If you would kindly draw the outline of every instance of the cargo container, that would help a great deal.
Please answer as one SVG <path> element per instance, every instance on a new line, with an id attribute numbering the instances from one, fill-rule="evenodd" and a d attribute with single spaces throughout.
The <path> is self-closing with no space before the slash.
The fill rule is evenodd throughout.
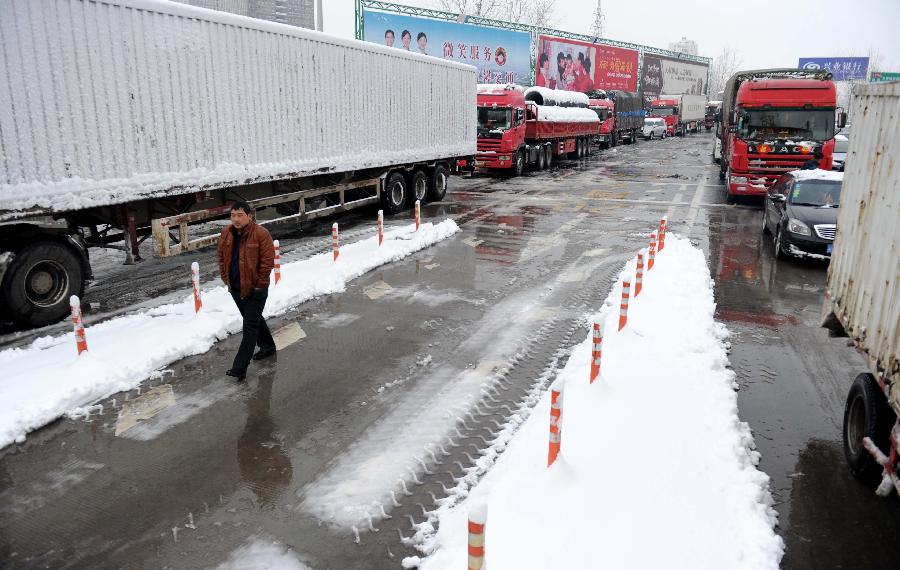
<path id="1" fill-rule="evenodd" d="M 622 141 L 633 145 L 641 134 L 645 112 L 642 107 L 641 97 L 636 93 L 614 90 L 589 92 L 589 108 L 595 111 L 600 121 L 599 130 L 593 140 L 604 148 L 614 147 Z"/>
<path id="2" fill-rule="evenodd" d="M 700 132 L 702 125 L 706 102 L 705 95 L 662 95 L 651 101 L 648 116 L 656 118 L 663 118 L 667 125 L 668 135 L 673 136 L 683 136 L 689 132 Z"/>
<path id="3" fill-rule="evenodd" d="M 848 336 L 867 361 L 869 370 L 858 374 L 849 391 L 844 412 L 843 429 L 844 452 L 852 472 L 864 479 L 881 477 L 878 493 L 886 496 L 893 489 L 900 490 L 898 442 L 900 438 L 900 424 L 896 421 L 900 411 L 900 223 L 900 172 L 896 158 L 900 155 L 900 82 L 885 84 L 860 84 L 853 88 L 854 127 L 850 136 L 849 153 L 841 195 L 834 250 L 828 272 L 824 306 L 824 325 L 839 334 Z"/>
<path id="4" fill-rule="evenodd" d="M 6 48 L 0 61 L 0 146 L 0 311 L 4 317 L 29 326 L 45 325 L 67 315 L 69 295 L 82 293 L 91 273 L 87 248 L 121 246 L 130 259 L 139 258 L 139 243 L 153 235 L 156 255 L 171 255 L 213 244 L 216 236 L 190 236 L 191 224 L 226 214 L 233 199 L 245 199 L 256 209 L 277 209 L 281 216 L 264 223 L 293 223 L 379 202 L 391 214 L 418 199 L 440 200 L 446 192 L 448 173 L 470 163 L 477 147 L 474 119 L 476 72 L 474 67 L 299 28 L 176 3 L 147 0 L 5 0 L 0 15 L 0 35 Z"/>

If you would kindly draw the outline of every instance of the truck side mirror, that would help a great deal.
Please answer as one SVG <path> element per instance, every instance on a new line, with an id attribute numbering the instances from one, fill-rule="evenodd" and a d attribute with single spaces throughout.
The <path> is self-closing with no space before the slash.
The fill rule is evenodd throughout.
<path id="1" fill-rule="evenodd" d="M 846 125 L 848 116 L 846 112 L 842 111 L 839 113 L 838 120 L 838 128 L 844 128 Z"/>

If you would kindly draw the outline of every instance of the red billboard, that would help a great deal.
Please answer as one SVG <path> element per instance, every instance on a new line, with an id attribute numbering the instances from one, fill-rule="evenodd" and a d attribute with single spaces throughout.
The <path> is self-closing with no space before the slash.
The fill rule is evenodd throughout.
<path id="1" fill-rule="evenodd" d="M 594 89 L 636 91 L 638 71 L 638 51 L 541 35 L 538 40 L 538 56 L 535 85 L 564 90 L 586 92 Z"/>

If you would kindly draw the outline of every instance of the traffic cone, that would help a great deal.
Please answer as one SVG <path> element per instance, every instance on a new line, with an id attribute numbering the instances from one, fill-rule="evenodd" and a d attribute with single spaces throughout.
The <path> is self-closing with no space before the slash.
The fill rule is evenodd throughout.
<path id="1" fill-rule="evenodd" d="M 193 293 L 195 313 L 199 313 L 202 307 L 202 302 L 200 288 L 199 266 L 197 262 L 192 262 L 191 267 L 191 276 Z"/>
<path id="2" fill-rule="evenodd" d="M 658 232 L 654 231 L 651 236 L 651 240 L 649 246 L 647 269 L 648 271 L 652 269 L 654 265 L 657 242 L 657 233 Z"/>
<path id="3" fill-rule="evenodd" d="M 469 508 L 468 521 L 468 570 L 482 570 L 484 567 L 485 549 L 485 531 L 487 512 L 487 506 L 482 503 L 473 505 Z"/>
<path id="4" fill-rule="evenodd" d="M 598 319 L 594 321 L 592 329 L 592 349 L 590 373 L 590 383 L 593 383 L 599 375 L 601 367 L 602 344 L 603 328 L 603 322 Z"/>
<path id="5" fill-rule="evenodd" d="M 383 242 L 383 210 L 379 210 L 377 215 L 378 235 L 378 243 L 380 247 Z"/>
<path id="6" fill-rule="evenodd" d="M 660 252 L 664 249 L 666 232 L 667 232 L 667 216 L 661 218 L 659 225 L 659 239 L 657 251 Z"/>
<path id="7" fill-rule="evenodd" d="M 339 249 L 339 237 L 338 222 L 334 222 L 332 228 L 333 255 L 333 259 L 336 263 L 340 254 Z"/>
<path id="8" fill-rule="evenodd" d="M 415 227 L 417 232 L 420 228 L 420 217 L 421 219 L 420 210 L 420 200 L 416 200 L 415 205 Z"/>
<path id="9" fill-rule="evenodd" d="M 79 356 L 88 350 L 86 339 L 85 330 L 83 324 L 83 317 L 79 297 L 73 294 L 70 298 L 70 306 L 76 342 L 77 352 Z"/>
<path id="10" fill-rule="evenodd" d="M 280 243 L 278 239 L 273 241 L 275 251 L 274 256 L 274 282 L 276 286 L 281 279 L 281 262 Z"/>
<path id="11" fill-rule="evenodd" d="M 551 400 L 550 421 L 548 467 L 552 465 L 556 460 L 559 454 L 561 447 L 561 425 L 563 401 L 563 381 L 557 380 L 551 387 Z"/>
<path id="12" fill-rule="evenodd" d="M 635 298 L 638 296 L 642 289 L 642 281 L 644 268 L 644 264 L 643 249 L 637 253 L 637 262 L 635 282 L 635 290 L 634 294 Z"/>
<path id="13" fill-rule="evenodd" d="M 620 307 L 620 313 L 618 330 L 622 330 L 626 326 L 627 320 L 627 316 L 630 292 L 630 280 L 624 279 L 622 287 L 622 295 Z"/>

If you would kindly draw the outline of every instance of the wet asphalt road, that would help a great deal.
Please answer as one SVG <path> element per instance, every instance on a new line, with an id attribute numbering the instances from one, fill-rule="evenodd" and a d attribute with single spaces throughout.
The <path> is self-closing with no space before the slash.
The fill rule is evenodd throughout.
<path id="1" fill-rule="evenodd" d="M 896 499 L 882 500 L 849 476 L 841 456 L 840 431 L 844 395 L 854 376 L 866 368 L 858 354 L 817 326 L 827 266 L 808 262 L 773 262 L 771 240 L 763 240 L 757 202 L 727 206 L 708 152 L 713 138 L 706 134 L 619 148 L 516 179 L 489 176 L 455 179 L 445 202 L 424 206 L 425 218 L 455 217 L 463 231 L 445 242 L 358 278 L 343 293 L 316 299 L 269 323 L 273 330 L 303 331 L 272 360 L 252 367 L 246 383 L 235 384 L 222 377 L 239 340 L 229 337 L 205 355 L 185 359 L 138 389 L 103 400 L 103 411 L 84 419 L 63 419 L 0 451 L 0 567 L 192 568 L 214 566 L 252 540 L 279 540 L 315 569 L 399 568 L 402 557 L 417 553 L 402 541 L 478 456 L 478 450 L 511 412 L 546 387 L 587 330 L 585 315 L 603 301 L 623 261 L 641 246 L 658 218 L 668 213 L 671 231 L 689 235 L 707 254 L 716 286 L 718 316 L 733 331 L 731 361 L 738 376 L 740 415 L 753 429 L 764 470 L 770 477 L 787 551 L 783 568 L 891 568 L 900 566 L 900 507 Z M 195 259 L 210 267 L 213 253 L 203 252 L 193 259 L 152 260 L 131 268 L 108 264 L 87 296 L 101 314 L 184 292 L 183 270 Z M 324 500 L 342 490 L 364 494 L 365 484 L 381 472 L 392 473 L 398 506 L 385 505 L 391 518 L 377 516 L 354 525 L 322 523 L 340 519 L 339 507 Z M 328 249 L 327 222 L 317 226 L 276 230 L 291 261 Z M 339 219 L 346 239 L 372 232 L 373 211 L 361 211 Z M 411 470 L 399 465 L 424 445 L 431 450 L 422 467 Z M 477 386 L 496 378 L 502 388 L 482 400 Z M 467 392 L 479 401 L 477 412 L 467 414 Z M 137 409 L 150 417 L 130 429 Z"/>

